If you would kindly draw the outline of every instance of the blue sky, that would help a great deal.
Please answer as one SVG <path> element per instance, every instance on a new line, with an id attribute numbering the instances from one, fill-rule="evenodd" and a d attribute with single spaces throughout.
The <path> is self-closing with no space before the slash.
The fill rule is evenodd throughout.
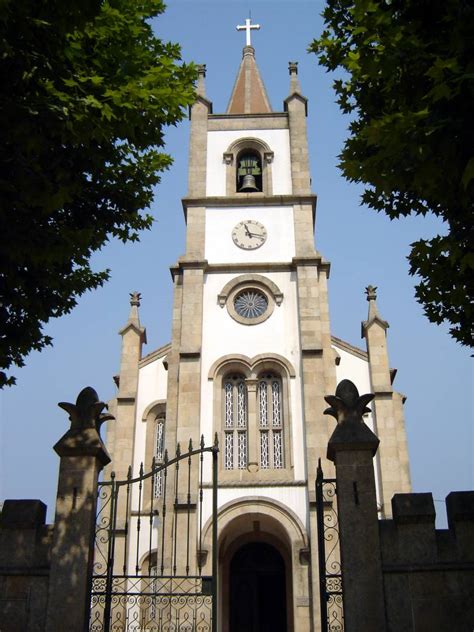
<path id="1" fill-rule="evenodd" d="M 449 491 L 474 488 L 472 366 L 468 351 L 456 344 L 447 333 L 447 328 L 429 324 L 414 298 L 414 279 L 408 276 L 407 254 L 411 243 L 421 237 L 429 237 L 443 228 L 435 218 L 411 218 L 395 221 L 359 205 L 360 188 L 345 182 L 337 168 L 337 157 L 345 137 L 348 120 L 339 113 L 331 86 L 332 78 L 318 66 L 315 56 L 305 52 L 310 41 L 322 31 L 321 1 L 290 0 L 215 1 L 169 0 L 167 12 L 153 23 L 160 38 L 181 42 L 184 59 L 207 64 L 207 93 L 217 113 L 225 111 L 240 60 L 245 36 L 234 29 L 252 12 L 252 20 L 261 24 L 261 31 L 252 34 L 257 61 L 274 110 L 281 111 L 289 88 L 288 61 L 298 61 L 303 92 L 309 99 L 308 130 L 313 189 L 318 196 L 315 239 L 318 250 L 331 262 L 330 307 L 333 334 L 363 348 L 365 343 L 360 338 L 360 324 L 368 312 L 363 288 L 369 284 L 378 286 L 378 305 L 382 316 L 389 322 L 388 339 L 391 365 L 399 370 L 394 386 L 407 396 L 405 411 L 414 491 L 433 491 L 434 499 L 442 501 Z M 58 401 L 73 401 L 86 384 L 94 387 L 103 401 L 112 398 L 115 392 L 112 376 L 118 372 L 120 345 L 118 331 L 128 316 L 130 291 L 142 292 L 141 319 L 149 337 L 144 354 L 170 340 L 172 287 L 169 268 L 184 251 L 184 222 L 180 198 L 186 195 L 189 126 L 187 121 L 167 132 L 167 148 L 174 158 L 174 165 L 162 178 L 151 211 L 156 220 L 152 230 L 142 235 L 140 243 L 125 245 L 112 242 L 93 258 L 96 269 L 111 268 L 111 280 L 105 287 L 82 297 L 71 315 L 49 323 L 47 331 L 54 339 L 54 347 L 29 355 L 25 367 L 16 371 L 18 385 L 0 394 L 0 498 L 39 498 L 48 504 L 50 521 L 54 512 L 58 459 L 51 448 L 69 426 L 66 414 L 56 406 Z M 444 507 L 440 502 L 435 503 L 443 524 Z"/>

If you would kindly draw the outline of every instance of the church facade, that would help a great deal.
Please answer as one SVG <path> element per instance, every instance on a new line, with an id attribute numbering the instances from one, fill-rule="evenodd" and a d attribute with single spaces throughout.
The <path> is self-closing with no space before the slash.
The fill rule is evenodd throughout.
<path id="1" fill-rule="evenodd" d="M 326 458 L 327 445 L 336 422 L 323 414 L 327 406 L 323 396 L 334 393 L 340 380 L 350 379 L 361 392 L 376 395 L 364 420 L 380 439 L 380 447 L 374 464 L 379 518 L 390 517 L 392 495 L 411 490 L 403 411 L 403 396 L 393 389 L 395 371 L 390 368 L 387 349 L 387 323 L 377 311 L 375 287 L 367 287 L 368 315 L 361 327 L 366 349 L 359 349 L 331 334 L 327 285 L 331 265 L 314 246 L 316 197 L 311 188 L 306 122 L 307 101 L 302 92 L 296 63 L 289 63 L 290 87 L 281 111 L 273 111 L 257 66 L 254 48 L 248 43 L 245 47 L 226 113 L 214 113 L 205 89 L 205 67 L 200 67 L 196 103 L 192 106 L 188 189 L 183 205 L 186 221 L 186 252 L 172 268 L 174 291 L 172 338 L 170 344 L 144 355 L 145 330 L 139 321 L 139 294 L 132 294 L 130 317 L 121 330 L 122 352 L 117 395 L 110 408 L 116 419 L 107 428 L 107 445 L 117 480 L 126 478 L 130 464 L 134 475 L 163 461 L 166 448 L 172 455 L 178 442 L 182 448 L 218 439 L 218 542 L 220 630 L 227 632 L 239 629 L 262 619 L 280 621 L 268 630 L 320 630 L 317 522 L 314 483 L 319 458 L 326 476 L 334 475 L 333 463 Z M 210 489 L 206 489 L 201 514 L 196 509 L 191 519 L 202 525 L 204 542 L 211 542 L 208 526 L 211 514 Z M 145 545 L 132 553 L 138 567 L 146 565 Z M 151 491 L 159 503 L 165 484 L 160 478 Z M 205 462 L 204 481 L 211 482 L 210 463 Z M 248 603 L 244 616 L 238 604 Z"/>

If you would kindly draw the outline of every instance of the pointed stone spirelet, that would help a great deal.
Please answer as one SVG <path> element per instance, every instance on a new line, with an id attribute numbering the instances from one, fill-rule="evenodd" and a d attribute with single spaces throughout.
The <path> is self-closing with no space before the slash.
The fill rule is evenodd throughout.
<path id="1" fill-rule="evenodd" d="M 58 406 L 68 413 L 71 424 L 71 430 L 76 431 L 85 429 L 94 428 L 99 432 L 102 424 L 106 421 L 114 419 L 113 415 L 101 412 L 108 407 L 104 402 L 99 401 L 97 393 L 92 387 L 85 387 L 79 394 L 75 404 L 64 402 L 58 403 Z"/>
<path id="2" fill-rule="evenodd" d="M 376 299 L 377 299 L 377 286 L 368 285 L 365 289 L 366 296 L 369 303 L 369 307 L 367 320 L 362 322 L 361 329 L 361 335 L 363 338 L 367 329 L 372 323 L 376 322 L 385 330 L 389 328 L 389 323 L 383 319 L 380 315 L 378 311 Z"/>
<path id="3" fill-rule="evenodd" d="M 290 86 L 290 95 L 296 93 L 301 94 L 301 86 L 298 75 L 298 62 L 293 62 L 289 62 Z"/>
<path id="4" fill-rule="evenodd" d="M 196 87 L 196 91 L 197 95 L 206 98 L 205 76 L 206 78 L 206 64 L 201 64 L 197 66 L 198 77 Z"/>
<path id="5" fill-rule="evenodd" d="M 363 414 L 371 411 L 366 405 L 374 398 L 374 394 L 367 394 L 360 396 L 356 387 L 350 380 L 342 380 L 337 387 L 335 395 L 330 395 L 325 397 L 326 402 L 331 405 L 323 412 L 336 418 L 337 425 L 328 443 L 327 457 L 334 462 L 336 452 L 340 450 L 351 450 L 370 449 L 374 455 L 379 445 L 379 440 L 363 421 Z"/>

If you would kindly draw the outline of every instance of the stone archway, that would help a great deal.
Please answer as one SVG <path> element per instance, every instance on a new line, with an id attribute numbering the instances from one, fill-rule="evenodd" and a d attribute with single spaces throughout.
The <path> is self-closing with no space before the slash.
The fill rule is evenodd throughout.
<path id="1" fill-rule="evenodd" d="M 305 529 L 298 517 L 285 504 L 267 497 L 247 496 L 231 501 L 220 508 L 218 513 L 219 569 L 219 615 L 221 632 L 230 632 L 230 569 L 234 556 L 241 547 L 251 543 L 268 545 L 274 548 L 283 560 L 284 565 L 286 621 L 284 632 L 310 632 L 309 568 L 307 564 L 308 554 L 308 541 Z M 203 552 L 211 553 L 210 533 L 211 525 L 209 520 L 203 530 Z M 206 556 L 205 572 L 210 571 L 211 554 Z"/>

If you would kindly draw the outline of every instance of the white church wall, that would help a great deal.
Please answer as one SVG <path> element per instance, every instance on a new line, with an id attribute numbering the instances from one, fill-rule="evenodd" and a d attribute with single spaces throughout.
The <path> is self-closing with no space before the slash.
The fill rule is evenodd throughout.
<path id="1" fill-rule="evenodd" d="M 202 363 L 201 432 L 205 435 L 206 443 L 211 441 L 213 436 L 213 382 L 207 378 L 213 362 L 226 355 L 242 354 L 251 357 L 261 354 L 279 354 L 288 360 L 295 368 L 296 377 L 290 379 L 290 410 L 292 426 L 292 460 L 294 467 L 294 476 L 296 480 L 304 480 L 305 474 L 303 436 L 303 420 L 301 394 L 299 333 L 295 274 L 289 272 L 272 272 L 264 275 L 278 285 L 284 296 L 281 306 L 276 306 L 271 316 L 265 322 L 252 326 L 242 325 L 231 318 L 226 307 L 220 307 L 216 298 L 226 283 L 239 275 L 222 273 L 207 275 L 204 283 L 202 355 Z"/>
<path id="2" fill-rule="evenodd" d="M 264 498 L 272 500 L 282 504 L 287 507 L 296 514 L 306 528 L 308 519 L 307 510 L 307 492 L 306 487 L 274 487 L 259 487 L 219 488 L 218 495 L 218 507 L 219 509 L 228 503 L 235 501 L 241 498 Z M 203 526 L 208 521 L 212 514 L 212 489 L 205 489 L 203 496 Z"/>
<path id="3" fill-rule="evenodd" d="M 143 415 L 147 407 L 158 400 L 166 400 L 167 388 L 167 372 L 164 367 L 163 362 L 164 355 L 141 367 L 139 371 L 139 375 L 136 405 L 135 442 L 133 470 L 134 476 L 138 475 L 140 464 L 144 459 L 145 452 L 146 432 L 146 424 L 142 420 Z"/>
<path id="4" fill-rule="evenodd" d="M 208 132 L 206 194 L 208 196 L 226 196 L 226 166 L 223 160 L 223 155 L 231 143 L 241 138 L 255 138 L 266 142 L 274 153 L 272 168 L 273 194 L 278 195 L 292 194 L 289 133 L 289 129 L 266 129 L 264 130 L 254 130 L 212 131 Z"/>
<path id="5" fill-rule="evenodd" d="M 293 206 L 263 207 L 255 207 L 249 206 L 234 208 L 206 208 L 205 248 L 205 259 L 210 263 L 273 262 L 291 261 L 295 254 Z M 244 250 L 236 246 L 232 240 L 232 229 L 240 222 L 247 219 L 257 220 L 264 225 L 267 231 L 267 240 L 260 248 L 253 250 Z"/>

